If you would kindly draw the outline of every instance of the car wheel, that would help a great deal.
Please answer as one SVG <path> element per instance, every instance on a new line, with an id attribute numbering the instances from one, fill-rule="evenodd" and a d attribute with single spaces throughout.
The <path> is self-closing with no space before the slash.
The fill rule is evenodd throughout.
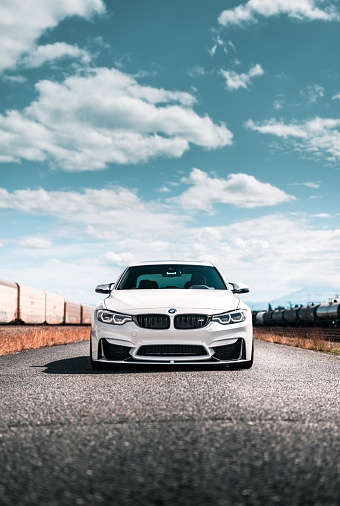
<path id="1" fill-rule="evenodd" d="M 232 369 L 249 369 L 253 366 L 254 352 L 254 345 L 253 343 L 252 350 L 251 358 L 249 361 L 231 364 L 230 365 L 229 367 Z"/>

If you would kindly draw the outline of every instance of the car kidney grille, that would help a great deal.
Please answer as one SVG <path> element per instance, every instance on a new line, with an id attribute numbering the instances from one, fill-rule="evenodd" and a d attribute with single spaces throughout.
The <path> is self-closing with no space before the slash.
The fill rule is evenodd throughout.
<path id="1" fill-rule="evenodd" d="M 174 327 L 177 329 L 192 329 L 204 327 L 207 323 L 209 318 L 205 315 L 195 314 L 184 314 L 182 315 L 177 315 L 174 320 Z"/>
<path id="2" fill-rule="evenodd" d="M 218 359 L 221 360 L 236 360 L 240 359 L 242 349 L 242 345 L 243 339 L 239 338 L 235 343 L 227 345 L 212 348 L 214 349 L 214 353 L 213 357 Z"/>
<path id="3" fill-rule="evenodd" d="M 197 345 L 144 345 L 139 348 L 137 355 L 142 356 L 165 357 L 173 357 L 196 356 L 207 356 L 207 351 L 203 346 Z"/>
<path id="4" fill-rule="evenodd" d="M 104 355 L 107 360 L 118 360 L 118 361 L 122 360 L 122 361 L 132 357 L 131 356 L 129 352 L 130 352 L 131 348 L 129 347 L 111 344 L 105 339 L 101 339 L 103 347 L 102 345 Z"/>
<path id="5" fill-rule="evenodd" d="M 153 314 L 146 314 L 144 315 L 138 315 L 136 316 L 136 320 L 138 325 L 143 328 L 154 329 L 168 329 L 170 326 L 170 320 L 169 316 L 165 315 Z"/>

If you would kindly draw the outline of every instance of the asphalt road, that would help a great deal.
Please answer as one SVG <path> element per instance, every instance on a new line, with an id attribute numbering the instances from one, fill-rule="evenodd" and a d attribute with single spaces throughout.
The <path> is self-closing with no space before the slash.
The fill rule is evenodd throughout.
<path id="1" fill-rule="evenodd" d="M 337 357 L 256 341 L 255 364 L 252 370 L 148 368 L 121 369 L 93 372 L 88 361 L 88 342 L 24 352 L 0 358 L 0 382 L 1 404 L 0 429 L 0 503 L 4 506 L 35 505 L 125 505 L 175 506 L 282 505 L 340 505 L 339 381 L 340 361 Z"/>

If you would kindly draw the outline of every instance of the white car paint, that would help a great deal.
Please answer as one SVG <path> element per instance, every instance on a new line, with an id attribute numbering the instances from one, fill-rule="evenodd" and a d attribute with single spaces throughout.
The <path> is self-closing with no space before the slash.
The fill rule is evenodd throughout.
<path id="1" fill-rule="evenodd" d="M 251 309 L 232 292 L 233 286 L 225 281 L 215 267 L 209 263 L 165 261 L 167 262 L 150 262 L 129 266 L 143 269 L 146 264 L 151 270 L 160 266 L 171 266 L 176 270 L 180 264 L 184 269 L 199 268 L 214 269 L 223 280 L 224 289 L 204 289 L 200 288 L 180 289 L 159 288 L 155 289 L 140 289 L 135 287 L 128 289 L 118 289 L 124 274 L 118 279 L 117 284 L 110 293 L 95 310 L 91 331 L 91 363 L 95 369 L 109 363 L 140 364 L 186 364 L 219 365 L 223 364 L 246 368 L 251 367 L 253 359 L 253 338 Z M 245 317 L 244 321 L 226 324 L 210 320 L 215 315 L 231 312 L 234 310 L 242 310 Z M 169 328 L 146 328 L 139 325 L 145 315 L 160 315 L 162 322 L 168 318 Z M 111 318 L 111 312 L 118 312 L 118 321 L 122 321 L 121 314 L 126 315 L 132 320 L 120 325 L 101 321 L 99 317 Z M 200 324 L 204 317 L 207 321 L 204 326 L 196 328 L 174 328 L 174 323 L 182 325 Z M 144 320 L 155 325 L 153 317 L 149 316 Z M 168 279 L 173 283 L 178 283 L 175 277 Z M 147 356 L 142 355 L 145 351 Z"/>

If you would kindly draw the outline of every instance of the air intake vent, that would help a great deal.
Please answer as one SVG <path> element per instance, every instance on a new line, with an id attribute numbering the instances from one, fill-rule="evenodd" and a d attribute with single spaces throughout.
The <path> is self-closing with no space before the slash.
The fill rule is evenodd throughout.
<path id="1" fill-rule="evenodd" d="M 195 345 L 144 345 L 139 348 L 137 355 L 141 356 L 160 357 L 170 357 L 203 356 L 207 356 L 207 351 L 203 346 Z"/>
<path id="2" fill-rule="evenodd" d="M 213 347 L 214 353 L 213 357 L 220 360 L 236 360 L 240 359 L 241 355 L 243 339 L 239 338 L 235 343 L 227 345 L 217 347 Z"/>
<path id="3" fill-rule="evenodd" d="M 130 352 L 131 348 L 126 346 L 114 345 L 108 342 L 106 339 L 102 339 L 103 350 L 105 358 L 108 360 L 113 360 L 122 361 L 127 359 L 131 357 Z"/>

